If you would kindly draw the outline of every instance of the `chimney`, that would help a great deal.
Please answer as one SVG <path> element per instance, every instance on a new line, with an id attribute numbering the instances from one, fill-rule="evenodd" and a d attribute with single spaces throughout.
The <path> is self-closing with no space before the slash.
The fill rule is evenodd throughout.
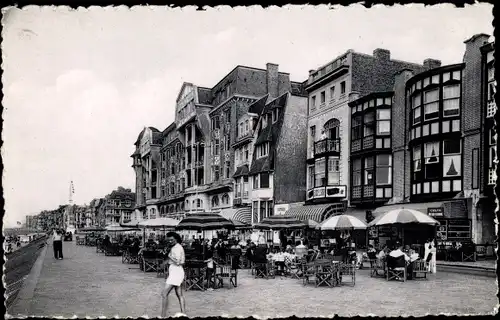
<path id="1" fill-rule="evenodd" d="M 268 63 L 266 65 L 267 87 L 267 91 L 269 95 L 269 98 L 276 98 L 278 97 L 279 89 L 279 70 L 278 72 L 279 67 L 278 64 Z"/>
<path id="2" fill-rule="evenodd" d="M 424 60 L 423 65 L 426 70 L 428 70 L 440 67 L 441 65 L 441 61 L 439 60 L 429 58 Z"/>
<path id="3" fill-rule="evenodd" d="M 378 59 L 383 60 L 390 60 L 390 51 L 386 49 L 378 48 L 373 51 L 373 56 Z"/>

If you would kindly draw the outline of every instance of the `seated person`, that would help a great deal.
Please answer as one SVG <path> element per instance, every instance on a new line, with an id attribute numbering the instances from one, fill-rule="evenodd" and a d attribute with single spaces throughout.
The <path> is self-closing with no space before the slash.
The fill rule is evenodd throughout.
<path id="1" fill-rule="evenodd" d="M 389 256 L 394 258 L 398 258 L 402 256 L 404 257 L 406 264 L 407 271 L 407 275 L 408 279 L 412 279 L 412 269 L 413 271 L 412 265 L 410 262 L 410 258 L 407 254 L 403 252 L 403 248 L 401 244 L 397 243 L 396 244 L 396 249 L 390 252 L 389 255 Z"/>
<path id="2" fill-rule="evenodd" d="M 387 254 L 388 250 L 388 246 L 386 245 L 384 245 L 382 249 L 377 255 L 377 259 L 382 260 L 384 260 Z"/>
<path id="3" fill-rule="evenodd" d="M 284 273 L 285 267 L 285 256 L 282 248 L 280 248 L 278 252 L 274 255 L 275 262 L 277 267 L 278 267 L 278 272 L 283 273 Z"/>
<path id="4" fill-rule="evenodd" d="M 260 246 L 255 247 L 253 255 L 253 261 L 256 263 L 262 264 L 267 263 L 267 256 L 268 250 L 267 245 L 263 244 L 258 245 Z M 265 265 L 263 266 L 259 266 L 260 269 L 265 268 L 266 268 Z"/>
<path id="5" fill-rule="evenodd" d="M 368 258 L 372 260 L 377 258 L 376 250 L 375 250 L 374 246 L 370 244 L 368 247 L 367 254 Z"/>

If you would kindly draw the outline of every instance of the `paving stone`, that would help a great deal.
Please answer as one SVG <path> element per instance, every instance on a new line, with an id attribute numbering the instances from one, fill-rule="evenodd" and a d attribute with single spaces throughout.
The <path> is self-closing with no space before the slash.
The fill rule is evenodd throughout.
<path id="1" fill-rule="evenodd" d="M 496 297 L 497 287 L 495 279 L 491 278 L 443 272 L 429 276 L 428 280 L 409 281 L 405 283 L 369 277 L 369 270 L 359 270 L 356 276 L 356 285 L 330 288 L 311 285 L 303 286 L 301 280 L 277 277 L 273 279 L 254 279 L 247 270 L 239 270 L 238 288 L 225 288 L 212 291 L 189 291 L 185 293 L 188 317 L 201 317 L 222 315 L 274 317 L 321 315 L 326 316 L 337 314 L 341 316 L 367 315 L 392 316 L 423 316 L 427 314 L 491 314 L 498 302 Z M 49 248 L 32 301 L 30 314 L 37 316 L 105 316 L 138 317 L 146 315 L 156 317 L 161 314 L 160 293 L 165 279 L 156 277 L 156 273 L 145 273 L 137 269 L 138 265 L 121 264 L 121 257 L 108 257 L 96 253 L 94 247 L 78 246 L 64 242 L 64 260 L 55 260 Z M 170 316 L 180 311 L 176 296 L 173 291 L 170 296 Z"/>

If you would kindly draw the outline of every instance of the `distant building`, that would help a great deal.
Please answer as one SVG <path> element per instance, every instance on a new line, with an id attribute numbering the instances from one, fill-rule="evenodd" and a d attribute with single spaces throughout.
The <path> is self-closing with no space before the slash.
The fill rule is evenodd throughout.
<path id="1" fill-rule="evenodd" d="M 105 196 L 103 205 L 105 221 L 105 226 L 112 224 L 126 223 L 130 221 L 135 207 L 136 194 L 131 191 L 131 189 L 126 189 L 122 187 L 118 187 L 118 189 Z"/>

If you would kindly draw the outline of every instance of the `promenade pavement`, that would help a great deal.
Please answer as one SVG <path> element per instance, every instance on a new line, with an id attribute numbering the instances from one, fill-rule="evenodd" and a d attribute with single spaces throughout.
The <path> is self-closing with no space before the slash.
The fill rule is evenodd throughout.
<path id="1" fill-rule="evenodd" d="M 244 316 L 257 315 L 261 317 L 297 316 L 301 317 L 338 315 L 343 316 L 365 315 L 396 316 L 422 316 L 428 314 L 492 314 L 498 302 L 496 280 L 491 278 L 444 272 L 429 276 L 428 280 L 409 281 L 405 283 L 370 277 L 368 270 L 359 270 L 354 288 L 348 285 L 331 288 L 317 288 L 313 285 L 303 286 L 300 280 L 276 277 L 276 279 L 254 279 L 247 270 L 239 270 L 238 288 L 224 288 L 211 291 L 189 291 L 185 293 L 188 317 L 201 317 L 225 315 L 234 316 Z M 144 273 L 138 269 L 138 265 L 121 264 L 121 257 L 108 257 L 96 253 L 94 247 L 76 246 L 74 242 L 64 242 L 64 260 L 54 260 L 50 243 L 43 265 L 30 305 L 25 308 L 33 316 L 93 317 L 104 316 L 138 317 L 143 316 L 156 317 L 160 316 L 160 293 L 165 280 L 157 277 L 155 273 Z M 170 317 L 180 311 L 176 296 L 173 291 L 170 297 Z"/>

